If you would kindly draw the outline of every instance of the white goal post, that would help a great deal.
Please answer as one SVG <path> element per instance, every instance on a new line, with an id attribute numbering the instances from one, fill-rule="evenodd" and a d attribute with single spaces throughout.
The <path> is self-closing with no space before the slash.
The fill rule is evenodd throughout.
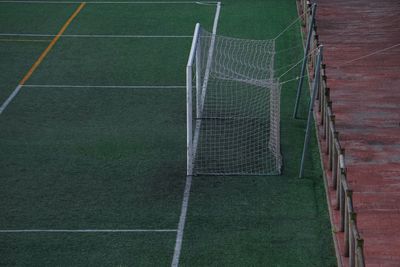
<path id="1" fill-rule="evenodd" d="M 282 162 L 280 150 L 280 86 L 274 75 L 275 40 L 249 40 L 218 36 L 208 32 L 201 28 L 200 23 L 196 25 L 186 70 L 187 143 L 187 175 L 280 175 Z"/>

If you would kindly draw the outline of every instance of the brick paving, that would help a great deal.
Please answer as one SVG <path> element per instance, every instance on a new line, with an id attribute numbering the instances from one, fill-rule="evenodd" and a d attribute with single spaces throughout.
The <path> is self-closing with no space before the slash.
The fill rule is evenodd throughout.
<path id="1" fill-rule="evenodd" d="M 336 127 L 340 134 L 340 141 L 346 152 L 347 177 L 350 185 L 354 191 L 353 198 L 355 209 L 358 215 L 357 222 L 360 233 L 365 241 L 365 252 L 366 266 L 400 266 L 400 45 L 375 55 L 346 64 L 353 59 L 359 58 L 376 51 L 400 44 L 400 0 L 334 0 L 318 0 L 317 21 L 319 40 L 324 46 L 324 59 L 333 105 L 333 110 L 336 116 Z M 337 233 L 337 239 L 341 250 L 343 252 L 342 233 Z M 338 213 L 333 211 L 332 220 L 337 225 Z M 331 204 L 334 205 L 334 190 L 329 192 Z M 342 263 L 346 266 L 348 261 L 341 252 Z"/>

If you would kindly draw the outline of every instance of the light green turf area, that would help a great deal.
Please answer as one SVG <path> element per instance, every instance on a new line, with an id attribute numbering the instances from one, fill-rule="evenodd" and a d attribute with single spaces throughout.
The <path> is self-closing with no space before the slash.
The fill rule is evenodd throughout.
<path id="1" fill-rule="evenodd" d="M 78 4 L 65 4 L 61 5 L 53 4 L 40 4 L 18 3 L 0 3 L 0 33 L 18 33 L 41 34 L 56 34 L 64 24 L 78 6 Z"/>
<path id="2" fill-rule="evenodd" d="M 185 112 L 185 89 L 57 88 L 38 88 L 24 87 L 0 118 L 0 163 L 3 182 L 0 191 L 0 229 L 177 229 L 185 180 L 186 153 Z M 286 83 L 282 90 L 281 121 L 281 137 L 284 160 L 283 175 L 264 177 L 194 177 L 188 211 L 181 258 L 182 266 L 335 266 L 335 261 L 317 146 L 314 135 L 307 161 L 305 179 L 297 179 L 305 122 L 291 118 L 295 94 L 295 83 Z M 192 38 L 172 39 L 78 39 L 62 37 L 30 79 L 27 84 L 80 85 L 184 85 L 184 72 Z M 0 266 L 168 266 L 173 258 L 176 234 L 171 233 L 56 234 L 0 234 Z M 66 34 L 192 35 L 195 22 L 199 22 L 211 32 L 215 6 L 192 4 L 100 5 L 88 4 L 68 28 Z M 222 35 L 258 39 L 273 38 L 296 18 L 295 1 L 252 0 L 248 1 L 228 0 L 223 3 L 218 31 Z M 44 33 L 57 31 L 78 5 L 41 5 L 7 4 L 8 19 L 30 12 L 31 25 L 17 20 L 1 26 L 1 32 L 28 31 Z M 1 52 L 6 60 L 0 63 L 1 99 L 9 95 L 47 43 L 0 43 L 12 53 Z M 297 25 L 277 40 L 277 51 L 287 49 L 277 55 L 277 77 L 301 57 L 301 36 Z M 304 90 L 300 114 L 306 116 L 308 90 Z M 295 77 L 300 69 L 294 68 L 283 80 Z"/>
<path id="3" fill-rule="evenodd" d="M 93 39 L 78 39 L 64 38 L 52 51 L 47 60 L 41 64 L 34 76 L 28 82 L 28 84 L 79 85 L 177 85 L 185 85 L 184 67 L 186 63 L 190 48 L 191 38 L 175 39 L 168 38 L 156 39 L 151 38 L 135 39 Z"/>
<path id="4" fill-rule="evenodd" d="M 88 4 L 76 19 L 73 26 L 69 28 L 66 34 L 87 34 L 138 35 L 183 35 L 192 36 L 195 23 L 200 21 L 206 28 L 211 28 L 215 11 L 215 5 L 175 4 L 135 4 L 105 5 L 94 5 Z M 153 39 L 152 42 L 157 43 L 160 39 Z M 159 48 L 159 50 L 163 50 L 162 43 Z M 99 14 L 101 14 L 102 19 L 98 20 Z M 175 43 L 180 42 L 175 40 Z"/>

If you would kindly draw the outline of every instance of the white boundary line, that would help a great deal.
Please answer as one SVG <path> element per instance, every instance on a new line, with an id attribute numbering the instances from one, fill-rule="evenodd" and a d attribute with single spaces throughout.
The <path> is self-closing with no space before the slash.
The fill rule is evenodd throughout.
<path id="1" fill-rule="evenodd" d="M 130 85 L 122 86 L 114 85 L 116 86 L 110 85 L 111 86 L 103 85 L 42 85 L 29 84 L 25 85 L 22 85 L 22 87 L 37 88 L 107 88 L 114 89 L 112 88 L 121 89 L 165 89 L 186 88 L 185 86 L 177 85 Z"/>
<path id="2" fill-rule="evenodd" d="M 177 232 L 177 230 L 175 229 L 17 229 L 13 230 L 0 230 L 0 233 L 119 233 L 140 232 Z"/>
<path id="3" fill-rule="evenodd" d="M 14 98 L 19 92 L 22 87 L 22 85 L 18 85 L 10 95 L 0 107 L 0 116 L 6 108 Z"/>
<path id="4" fill-rule="evenodd" d="M 189 201 L 191 187 L 192 181 L 192 176 L 186 176 L 186 180 L 184 193 L 183 196 L 181 212 L 178 227 L 175 246 L 174 253 L 171 265 L 171 267 L 177 267 L 179 266 L 179 262 L 183 240 L 184 230 L 186 219 Z M 222 2 L 218 2 L 217 4 L 216 11 L 214 19 L 213 32 L 213 34 L 216 34 L 217 26 L 220 13 L 221 3 Z"/>
<path id="5" fill-rule="evenodd" d="M 182 204 L 181 212 L 179 221 L 177 234 L 176 239 L 173 258 L 171 266 L 173 267 L 177 267 L 179 266 L 179 262 L 182 244 L 185 224 L 188 206 L 192 181 L 192 176 L 186 176 L 186 182 L 185 187 Z"/>
<path id="6" fill-rule="evenodd" d="M 89 1 L 85 3 L 88 4 L 188 4 L 209 5 L 213 5 L 217 4 L 217 2 L 199 1 L 118 1 L 114 2 L 110 1 L 93 1 L 91 2 Z M 5 0 L 1 0 L 0 3 L 9 3 L 22 4 L 20 3 L 27 4 L 80 4 L 83 2 L 75 1 L 17 1 Z"/>
<path id="7" fill-rule="evenodd" d="M 187 35 L 118 35 L 98 34 L 64 34 L 66 35 L 61 35 L 60 38 L 190 38 L 193 36 Z M 50 34 L 45 34 L 25 33 L 0 33 L 0 36 L 11 37 L 54 37 L 58 35 Z"/>

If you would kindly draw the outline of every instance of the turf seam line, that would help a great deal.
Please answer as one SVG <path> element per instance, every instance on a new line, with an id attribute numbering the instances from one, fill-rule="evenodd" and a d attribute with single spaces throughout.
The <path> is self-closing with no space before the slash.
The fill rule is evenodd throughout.
<path id="1" fill-rule="evenodd" d="M 47 55 L 52 48 L 56 43 L 60 37 L 65 31 L 73 20 L 79 13 L 83 8 L 86 5 L 83 1 L 74 12 L 68 19 L 57 34 L 35 62 L 28 71 L 22 79 L 19 84 L 14 90 L 11 94 L 1 106 L 0 109 L 0 116 L 6 108 L 16 96 L 19 92 L 22 87 L 25 83 L 31 76 Z"/>
<path id="2" fill-rule="evenodd" d="M 177 232 L 177 230 L 175 229 L 21 229 L 7 230 L 1 229 L 0 233 L 117 233 L 138 232 Z"/>
<path id="3" fill-rule="evenodd" d="M 50 85 L 30 84 L 25 84 L 27 85 L 23 85 L 23 87 L 34 88 L 114 88 L 119 89 L 117 88 L 126 89 L 175 89 L 186 88 L 186 86 L 182 85 Z"/>
<path id="4" fill-rule="evenodd" d="M 176 239 L 173 257 L 171 267 L 178 267 L 179 263 L 182 246 L 184 231 L 186 220 L 187 213 L 189 202 L 191 188 L 192 182 L 192 176 L 186 176 L 186 181 L 185 186 L 182 203 L 181 212 L 178 225 L 178 229 Z M 212 32 L 215 36 L 217 29 L 218 21 L 220 13 L 221 5 L 220 1 L 217 4 L 213 25 L 213 30 Z"/>
<path id="5" fill-rule="evenodd" d="M 62 38 L 191 38 L 194 36 L 186 35 L 122 35 L 102 34 L 66 34 L 59 37 Z M 0 33 L 0 36 L 5 36 L 12 37 L 10 36 L 19 37 L 55 37 L 58 35 L 50 34 L 44 34 L 24 33 Z"/>
<path id="6" fill-rule="evenodd" d="M 208 5 L 215 5 L 219 2 L 195 1 L 120 1 L 116 2 L 108 1 L 94 1 L 92 2 L 86 2 L 86 4 L 187 4 Z M 27 4 L 80 4 L 83 2 L 73 1 L 12 1 L 2 0 L 0 3 L 11 3 L 22 4 L 20 3 Z"/>

